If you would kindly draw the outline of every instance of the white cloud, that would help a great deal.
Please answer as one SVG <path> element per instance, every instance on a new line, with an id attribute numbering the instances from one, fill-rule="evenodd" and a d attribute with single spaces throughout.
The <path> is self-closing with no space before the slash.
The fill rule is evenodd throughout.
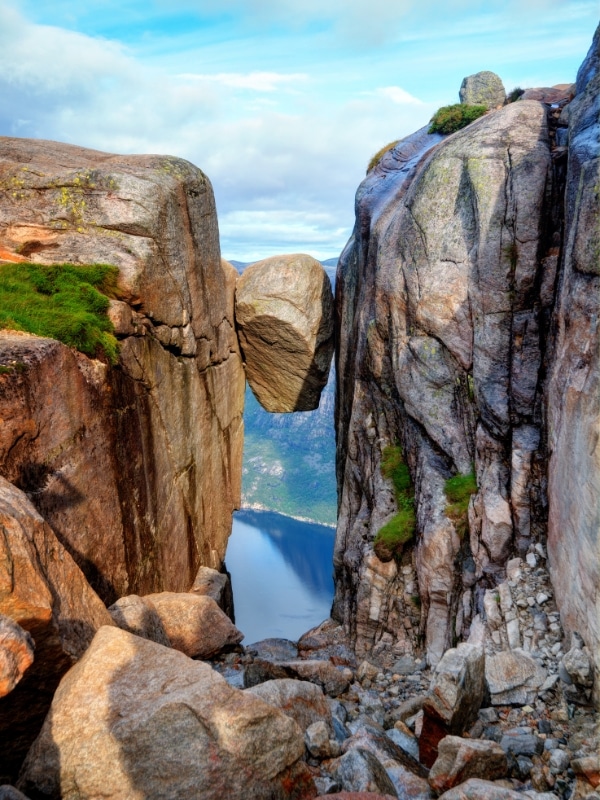
<path id="1" fill-rule="evenodd" d="M 415 97 L 405 90 L 398 86 L 389 86 L 385 87 L 381 87 L 376 90 L 377 94 L 388 99 L 397 104 L 410 104 L 423 105 L 422 101 Z"/>
<path id="2" fill-rule="evenodd" d="M 260 72 L 256 71 L 245 74 L 239 73 L 227 73 L 205 74 L 184 73 L 176 77 L 186 80 L 219 84 L 225 87 L 250 90 L 258 92 L 272 92 L 288 84 L 305 83 L 308 79 L 308 74 L 298 73 L 287 74 L 271 72 Z"/>

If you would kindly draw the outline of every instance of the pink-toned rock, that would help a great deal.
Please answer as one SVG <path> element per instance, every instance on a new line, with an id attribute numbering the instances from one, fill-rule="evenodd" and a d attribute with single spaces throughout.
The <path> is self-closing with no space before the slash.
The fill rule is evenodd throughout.
<path id="1" fill-rule="evenodd" d="M 45 725 L 30 751 L 18 781 L 18 788 L 27 794 L 60 797 L 64 800 L 89 800 L 100 797 L 110 800 L 142 797 L 149 800 L 201 797 L 205 800 L 279 800 L 314 797 L 316 790 L 305 765 L 299 761 L 304 752 L 303 734 L 293 720 L 251 694 L 232 689 L 209 665 L 189 659 L 182 654 L 115 628 L 101 628 L 83 659 L 65 676 L 56 693 Z"/>
<path id="2" fill-rule="evenodd" d="M 571 99 L 575 92 L 575 84 L 564 84 L 553 87 L 548 87 L 532 88 L 526 89 L 520 99 L 523 100 L 536 100 L 548 104 L 557 103 L 563 100 Z"/>
<path id="3" fill-rule="evenodd" d="M 246 668 L 244 675 L 245 686 L 248 688 L 272 679 L 287 678 L 299 679 L 315 683 L 331 696 L 336 697 L 347 689 L 352 679 L 353 674 L 351 670 L 345 667 L 340 669 L 328 660 L 304 660 L 298 659 L 273 662 L 257 658 Z"/>
<path id="4" fill-rule="evenodd" d="M 134 595 L 129 595 L 119 599 L 118 601 L 108 608 L 110 614 L 115 624 L 121 629 L 163 645 L 170 648 L 171 644 L 156 608 L 147 599 Z"/>
<path id="5" fill-rule="evenodd" d="M 523 794 L 485 780 L 473 778 L 458 786 L 451 789 L 440 796 L 439 800 L 523 800 Z"/>
<path id="6" fill-rule="evenodd" d="M 0 697 L 5 696 L 14 689 L 34 660 L 34 643 L 29 633 L 9 617 L 0 614 Z"/>
<path id="7" fill-rule="evenodd" d="M 320 687 L 308 681 L 291 679 L 277 679 L 264 682 L 245 690 L 278 708 L 284 713 L 296 721 L 303 732 L 311 725 L 317 722 L 324 722 L 331 731 L 332 722 L 331 717 L 331 711 L 328 701 Z"/>
<path id="8" fill-rule="evenodd" d="M 327 382 L 333 350 L 333 298 L 329 279 L 320 263 L 307 254 L 275 256 L 256 263 L 246 269 L 237 281 L 235 314 L 238 333 L 246 367 L 246 376 L 250 387 L 261 404 L 267 411 L 278 412 L 305 411 L 318 408 L 321 392 Z"/>
<path id="9" fill-rule="evenodd" d="M 319 796 L 315 800 L 397 800 L 397 798 L 391 795 L 369 792 L 350 792 L 345 791 L 341 792 Z"/>
<path id="10" fill-rule="evenodd" d="M 211 597 L 189 593 L 180 593 L 165 592 L 147 595 L 144 599 L 151 604 L 156 610 L 172 647 L 193 658 L 208 658 L 216 654 L 225 647 L 239 644 L 243 638 L 243 633 L 239 631 Z"/>
<path id="11" fill-rule="evenodd" d="M 471 778 L 479 778 L 491 781 L 504 777 L 507 773 L 507 761 L 505 752 L 500 745 L 493 741 L 485 740 L 464 739 L 456 736 L 447 736 L 438 743 L 438 756 L 429 773 L 429 784 L 438 795 Z"/>
<path id="12" fill-rule="evenodd" d="M 35 659 L 15 689 L 0 700 L 0 781 L 13 779 L 48 710 L 54 690 L 63 674 L 85 652 L 98 628 L 103 625 L 113 625 L 112 620 L 102 602 L 89 585 L 80 569 L 23 493 L 0 476 L 0 613 L 9 617 L 31 635 L 35 644 Z"/>

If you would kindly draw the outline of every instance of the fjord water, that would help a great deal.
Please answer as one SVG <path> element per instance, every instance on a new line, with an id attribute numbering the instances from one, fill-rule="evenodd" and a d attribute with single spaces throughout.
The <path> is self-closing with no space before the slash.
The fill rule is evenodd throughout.
<path id="1" fill-rule="evenodd" d="M 247 645 L 265 638 L 280 637 L 295 640 L 310 628 L 329 617 L 333 595 L 332 560 L 335 529 L 324 525 L 300 521 L 275 512 L 244 509 L 234 515 L 233 528 L 226 555 L 226 565 L 231 577 L 234 599 L 236 625 L 246 635 L 242 644 Z"/>

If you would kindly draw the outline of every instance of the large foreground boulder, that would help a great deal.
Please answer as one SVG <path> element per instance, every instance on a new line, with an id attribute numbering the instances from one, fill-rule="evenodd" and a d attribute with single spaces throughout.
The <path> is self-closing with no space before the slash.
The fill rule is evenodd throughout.
<path id="1" fill-rule="evenodd" d="M 83 659 L 65 676 L 56 693 L 51 711 L 24 764 L 17 787 L 27 794 L 69 800 L 133 798 L 181 800 L 254 800 L 315 797 L 316 791 L 304 765 L 298 761 L 305 751 L 302 732 L 294 721 L 251 694 L 232 689 L 210 666 L 189 659 L 180 653 L 115 628 L 101 628 Z"/>
<path id="2" fill-rule="evenodd" d="M 40 728 L 50 705 L 53 693 L 61 677 L 84 652 L 100 626 L 114 624 L 102 602 L 89 585 L 80 569 L 23 493 L 0 476 L 0 613 L 11 618 L 33 638 L 35 645 L 35 660 L 13 691 L 0 700 L 0 782 L 11 780 Z"/>
<path id="3" fill-rule="evenodd" d="M 246 376 L 252 390 L 263 407 L 269 412 L 285 412 L 313 410 L 318 407 L 321 391 L 326 386 L 333 350 L 333 299 L 330 281 L 321 264 L 310 256 L 301 254 L 272 257 L 259 262 L 246 269 L 237 281 L 235 314 L 239 338 L 246 366 Z"/>

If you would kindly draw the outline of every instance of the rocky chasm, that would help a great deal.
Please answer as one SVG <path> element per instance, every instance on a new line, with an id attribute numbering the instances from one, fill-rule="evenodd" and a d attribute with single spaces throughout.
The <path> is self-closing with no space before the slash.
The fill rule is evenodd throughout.
<path id="1" fill-rule="evenodd" d="M 592 798 L 600 782 L 591 704 L 600 657 L 598 384 L 600 28 L 573 88 L 530 91 L 449 136 L 419 131 L 387 150 L 358 189 L 356 229 L 339 262 L 335 303 L 323 269 L 308 256 L 282 256 L 250 267 L 241 279 L 220 257 L 213 191 L 204 173 L 182 160 L 157 156 L 115 156 L 51 142 L 0 138 L 0 255 L 4 261 L 46 264 L 107 262 L 119 268 L 118 288 L 109 311 L 121 347 L 114 367 L 49 339 L 8 330 L 0 332 L 0 728 L 1 778 L 20 787 L 0 787 L 0 798 L 222 798 L 404 797 L 411 798 Z M 232 511 L 239 503 L 245 378 L 265 407 L 282 412 L 314 407 L 327 380 L 336 311 L 338 525 L 334 558 L 336 589 L 332 618 L 294 643 L 276 640 L 241 649 L 222 568 Z M 465 508 L 453 508 L 448 482 L 457 477 L 470 487 Z M 380 541 L 386 525 L 396 538 Z"/>

